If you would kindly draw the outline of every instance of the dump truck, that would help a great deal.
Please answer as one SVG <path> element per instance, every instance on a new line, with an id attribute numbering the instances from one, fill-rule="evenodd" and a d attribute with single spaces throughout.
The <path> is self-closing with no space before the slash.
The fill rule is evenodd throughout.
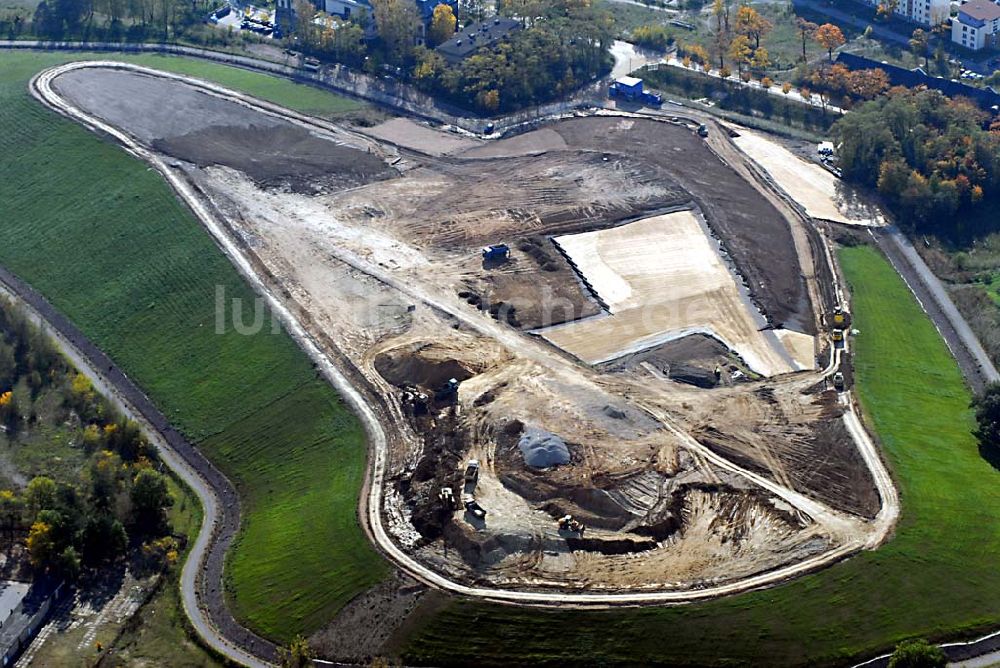
<path id="1" fill-rule="evenodd" d="M 480 464 L 478 460 L 469 460 L 465 468 L 464 478 L 467 483 L 477 483 L 480 471 Z"/>
<path id="2" fill-rule="evenodd" d="M 484 519 L 487 513 L 487 512 L 483 507 L 479 505 L 472 494 L 467 493 L 462 495 L 462 501 L 464 509 L 478 519 Z"/>
<path id="3" fill-rule="evenodd" d="M 838 371 L 833 375 L 832 379 L 833 385 L 835 390 L 839 391 L 843 391 L 845 388 L 845 378 L 842 372 Z"/>

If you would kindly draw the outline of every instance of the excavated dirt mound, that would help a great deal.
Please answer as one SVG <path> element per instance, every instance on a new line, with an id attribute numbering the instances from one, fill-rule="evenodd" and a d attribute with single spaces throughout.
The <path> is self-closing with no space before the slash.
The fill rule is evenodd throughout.
<path id="1" fill-rule="evenodd" d="M 73 103 L 124 130 L 155 150 L 202 167 L 222 165 L 242 171 L 262 186 L 287 188 L 296 192 L 311 193 L 356 186 L 395 174 L 379 157 L 314 134 L 297 125 L 233 101 L 212 95 L 186 83 L 133 72 L 104 69 L 86 69 L 68 72 L 55 79 L 54 88 Z"/>
<path id="2" fill-rule="evenodd" d="M 385 163 L 376 156 L 317 137 L 297 126 L 286 125 L 267 128 L 252 125 L 248 128 L 227 126 L 206 128 L 182 135 L 155 140 L 152 145 L 158 151 L 202 167 L 221 165 L 242 171 L 259 184 L 269 187 L 283 187 L 306 194 L 355 187 L 391 175 Z"/>

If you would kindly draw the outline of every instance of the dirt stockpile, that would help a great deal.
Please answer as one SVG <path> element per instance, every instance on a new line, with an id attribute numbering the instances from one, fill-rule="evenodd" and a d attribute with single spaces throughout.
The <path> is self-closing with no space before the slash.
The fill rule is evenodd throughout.
<path id="1" fill-rule="evenodd" d="M 156 150 L 202 167 L 220 165 L 240 170 L 262 185 L 283 187 L 306 193 L 356 186 L 393 174 L 377 156 L 319 136 L 295 124 L 232 101 L 211 95 L 185 83 L 131 72 L 101 69 L 89 69 L 69 72 L 58 77 L 54 85 L 58 92 L 79 107 L 122 129 Z"/>
<path id="2" fill-rule="evenodd" d="M 155 140 L 151 145 L 158 151 L 202 167 L 221 165 L 242 171 L 259 184 L 270 187 L 283 187 L 306 194 L 349 188 L 390 176 L 390 171 L 379 157 L 316 136 L 301 128 L 293 126 L 263 127 L 252 124 L 249 128 L 226 126 L 211 127 L 182 135 Z"/>
<path id="3" fill-rule="evenodd" d="M 814 333 L 810 302 L 789 228 L 782 216 L 757 190 L 711 152 L 700 138 L 690 130 L 670 124 L 647 120 L 604 117 L 569 119 L 553 126 L 571 147 L 596 151 L 612 155 L 616 160 L 626 155 L 668 175 L 669 179 L 686 190 L 700 207 L 713 231 L 719 235 L 741 274 L 747 279 L 752 296 L 774 326 L 781 325 L 809 333 Z"/>

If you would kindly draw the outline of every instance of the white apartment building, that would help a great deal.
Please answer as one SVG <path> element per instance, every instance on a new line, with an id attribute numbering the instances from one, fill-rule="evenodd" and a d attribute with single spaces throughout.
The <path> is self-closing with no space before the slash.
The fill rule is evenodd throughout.
<path id="1" fill-rule="evenodd" d="M 898 0 L 895 10 L 895 14 L 907 20 L 926 26 L 932 26 L 939 25 L 947 20 L 950 15 L 951 0 Z M 868 4 L 878 7 L 885 0 L 866 0 Z"/>
<path id="2" fill-rule="evenodd" d="M 952 24 L 952 42 L 973 50 L 998 47 L 998 34 L 1000 34 L 1000 7 L 991 0 L 970 0 L 958 8 L 958 14 Z"/>

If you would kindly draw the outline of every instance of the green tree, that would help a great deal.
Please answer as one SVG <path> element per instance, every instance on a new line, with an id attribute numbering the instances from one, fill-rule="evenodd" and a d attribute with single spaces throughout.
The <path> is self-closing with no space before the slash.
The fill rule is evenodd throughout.
<path id="1" fill-rule="evenodd" d="M 995 382 L 988 385 L 979 395 L 975 397 L 972 403 L 975 413 L 977 426 L 973 433 L 983 446 L 994 453 L 1000 454 L 1000 383 Z"/>
<path id="2" fill-rule="evenodd" d="M 97 565 L 103 562 L 116 559 L 125 554 L 128 544 L 128 538 L 125 528 L 121 523 L 108 513 L 101 513 L 89 518 L 82 532 L 80 541 L 83 561 L 90 565 Z"/>
<path id="3" fill-rule="evenodd" d="M 37 476 L 30 481 L 26 489 L 24 497 L 31 515 L 36 516 L 40 511 L 54 508 L 56 500 L 57 487 L 55 483 L 52 479 L 45 476 Z"/>
<path id="4" fill-rule="evenodd" d="M 921 639 L 900 643 L 891 656 L 888 664 L 889 668 L 944 668 L 947 664 L 947 660 L 941 649 Z"/>
<path id="5" fill-rule="evenodd" d="M 161 474 L 150 469 L 143 469 L 135 476 L 131 491 L 132 513 L 132 520 L 136 530 L 141 534 L 158 535 L 166 532 L 168 527 L 166 509 L 173 505 L 173 500 L 169 492 L 166 478 Z"/>

